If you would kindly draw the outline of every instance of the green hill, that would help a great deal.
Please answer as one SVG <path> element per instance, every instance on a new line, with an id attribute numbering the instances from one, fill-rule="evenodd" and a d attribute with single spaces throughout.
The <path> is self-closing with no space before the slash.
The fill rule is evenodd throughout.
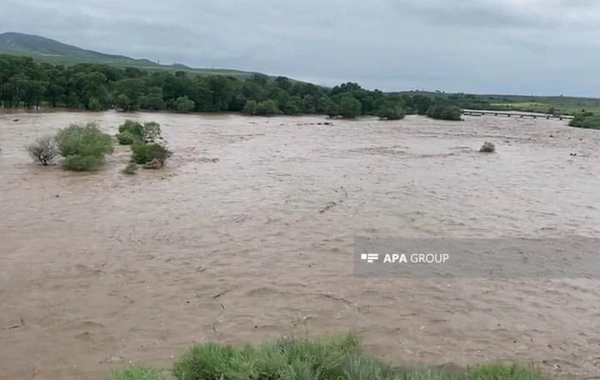
<path id="1" fill-rule="evenodd" d="M 38 61 L 56 64 L 71 65 L 81 63 L 89 63 L 108 64 L 120 67 L 134 67 L 146 70 L 158 70 L 185 71 L 203 75 L 220 74 L 243 78 L 251 76 L 256 73 L 237 70 L 221 69 L 198 69 L 189 67 L 182 64 L 161 65 L 146 59 L 136 59 L 121 55 L 112 55 L 84 49 L 41 36 L 10 32 L 0 34 L 0 54 L 6 54 L 30 56 Z"/>

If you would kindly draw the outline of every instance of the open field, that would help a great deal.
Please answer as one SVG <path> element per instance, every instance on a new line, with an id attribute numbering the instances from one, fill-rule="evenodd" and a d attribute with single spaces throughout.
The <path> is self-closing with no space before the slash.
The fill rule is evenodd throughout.
<path id="1" fill-rule="evenodd" d="M 288 335 L 316 337 L 355 330 L 363 337 L 367 352 L 398 363 L 460 366 L 496 360 L 534 363 L 549 374 L 588 380 L 600 372 L 600 279 L 535 279 L 501 280 L 456 278 L 422 279 L 359 278 L 352 275 L 353 237 L 491 238 L 504 237 L 558 238 L 571 236 L 600 237 L 600 132 L 565 126 L 567 121 L 502 118 L 465 117 L 465 122 L 442 122 L 412 115 L 399 122 L 333 120 L 333 126 L 316 125 L 327 120 L 321 117 L 250 118 L 234 115 L 185 115 L 158 113 L 0 113 L 0 306 L 0 379 L 100 379 L 116 366 L 129 363 L 167 366 L 194 342 L 246 343 Z M 70 123 L 96 121 L 112 134 L 126 118 L 159 122 L 174 154 L 164 169 L 125 176 L 120 172 L 129 158 L 128 148 L 119 146 L 104 170 L 82 174 L 33 165 L 23 146 Z M 496 144 L 495 155 L 476 152 L 485 140 Z"/>
<path id="2" fill-rule="evenodd" d="M 546 103 L 536 102 L 526 102 L 504 103 L 491 103 L 497 109 L 515 110 L 547 113 L 550 108 L 554 107 L 558 113 L 570 114 L 572 115 L 583 111 L 592 112 L 596 114 L 600 114 L 600 100 L 565 103 L 561 103 L 558 99 L 557 101 L 550 101 Z"/>

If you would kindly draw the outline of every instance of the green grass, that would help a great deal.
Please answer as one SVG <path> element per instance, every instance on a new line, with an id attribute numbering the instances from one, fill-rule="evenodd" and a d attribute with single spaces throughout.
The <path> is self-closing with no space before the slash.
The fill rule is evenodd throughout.
<path id="1" fill-rule="evenodd" d="M 169 371 L 161 371 L 157 369 L 151 367 L 145 366 L 130 366 L 124 367 L 112 371 L 106 379 L 109 380 L 177 380 Z"/>
<path id="2" fill-rule="evenodd" d="M 546 113 L 552 106 L 551 104 L 534 102 L 517 102 L 513 103 L 492 103 L 492 106 L 497 109 L 502 109 L 520 111 Z"/>
<path id="3" fill-rule="evenodd" d="M 600 130 L 600 116 L 577 114 L 575 118 L 570 121 L 569 125 L 575 127 Z"/>
<path id="4" fill-rule="evenodd" d="M 369 355 L 365 351 L 357 335 L 347 334 L 320 341 L 287 338 L 258 345 L 234 346 L 209 343 L 194 345 L 174 363 L 172 372 L 161 372 L 150 367 L 125 367 L 111 373 L 107 380 L 162 380 L 171 378 L 179 380 L 376 380 L 548 380 L 533 366 L 498 363 L 476 365 L 463 369 L 446 369 L 435 367 L 423 367 L 397 366 Z"/>

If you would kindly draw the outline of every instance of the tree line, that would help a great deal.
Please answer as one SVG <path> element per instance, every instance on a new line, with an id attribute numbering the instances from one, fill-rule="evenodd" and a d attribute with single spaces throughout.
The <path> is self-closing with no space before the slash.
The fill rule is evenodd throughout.
<path id="1" fill-rule="evenodd" d="M 122 68 L 101 64 L 79 64 L 71 66 L 56 65 L 35 62 L 32 58 L 6 55 L 0 55 L 0 102 L 5 108 L 61 107 L 94 111 L 113 109 L 124 111 L 151 110 L 167 110 L 179 112 L 243 112 L 250 115 L 299 114 L 324 114 L 334 117 L 351 118 L 362 115 L 377 115 L 383 119 L 401 119 L 407 114 L 421 114 L 436 118 L 460 120 L 460 113 L 457 102 L 447 97 L 439 97 L 416 94 L 384 93 L 378 90 L 371 91 L 351 82 L 329 88 L 292 80 L 283 76 L 272 78 L 262 74 L 255 74 L 247 79 L 220 75 L 202 76 L 180 71 L 147 71 L 136 68 Z"/>

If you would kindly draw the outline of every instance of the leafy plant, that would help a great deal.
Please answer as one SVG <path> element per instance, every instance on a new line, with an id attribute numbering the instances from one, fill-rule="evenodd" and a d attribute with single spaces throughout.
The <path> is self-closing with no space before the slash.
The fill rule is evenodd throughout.
<path id="1" fill-rule="evenodd" d="M 175 107 L 177 111 L 183 113 L 187 113 L 191 111 L 195 108 L 195 102 L 187 97 L 188 96 L 184 96 L 182 97 L 178 97 L 175 103 Z"/>
<path id="2" fill-rule="evenodd" d="M 160 124 L 153 122 L 146 122 L 142 124 L 131 120 L 126 120 L 119 128 L 119 133 L 116 137 L 120 145 L 131 145 L 138 141 L 147 142 L 145 143 L 154 142 L 161 139 L 161 131 Z"/>
<path id="3" fill-rule="evenodd" d="M 134 121 L 130 120 L 126 120 L 123 124 L 119 126 L 119 133 L 123 133 L 127 132 L 131 134 L 140 138 L 143 136 L 143 126 L 141 123 Z"/>
<path id="4" fill-rule="evenodd" d="M 431 107 L 427 112 L 427 116 L 434 119 L 447 120 L 452 120 L 457 121 L 461 120 L 462 113 L 460 109 L 456 106 L 452 105 L 435 105 Z"/>
<path id="5" fill-rule="evenodd" d="M 172 154 L 168 149 L 163 146 L 159 144 L 154 143 L 146 144 L 141 142 L 137 142 L 131 146 L 132 152 L 132 160 L 137 164 L 141 164 L 141 165 L 157 160 L 160 164 L 161 168 L 165 162 Z"/>
<path id="6" fill-rule="evenodd" d="M 66 169 L 76 171 L 89 171 L 94 170 L 101 166 L 105 163 L 105 156 L 85 155 L 76 155 L 70 155 L 64 158 L 61 162 L 62 166 Z"/>
<path id="7" fill-rule="evenodd" d="M 139 140 L 139 138 L 128 131 L 126 131 L 116 135 L 119 144 L 122 145 L 132 145 L 134 142 Z"/>
<path id="8" fill-rule="evenodd" d="M 111 136 L 107 134 L 102 133 L 96 124 L 90 123 L 84 126 L 73 125 L 59 131 L 56 136 L 55 139 L 59 153 L 64 157 L 62 163 L 65 168 L 72 170 L 92 170 L 102 165 L 105 161 L 105 155 L 112 153 L 114 148 Z"/>
<path id="9" fill-rule="evenodd" d="M 257 102 L 254 100 L 250 100 L 245 103 L 242 113 L 249 115 L 256 115 L 257 113 Z"/>
<path id="10" fill-rule="evenodd" d="M 396 107 L 390 106 L 388 107 L 381 108 L 378 114 L 379 118 L 383 120 L 399 120 L 404 118 L 405 114 L 401 107 L 395 106 Z"/>
<path id="11" fill-rule="evenodd" d="M 345 95 L 340 99 L 340 103 L 338 107 L 338 112 L 342 117 L 347 118 L 354 118 L 361 114 L 361 102 L 357 100 L 354 96 L 350 95 Z"/>

